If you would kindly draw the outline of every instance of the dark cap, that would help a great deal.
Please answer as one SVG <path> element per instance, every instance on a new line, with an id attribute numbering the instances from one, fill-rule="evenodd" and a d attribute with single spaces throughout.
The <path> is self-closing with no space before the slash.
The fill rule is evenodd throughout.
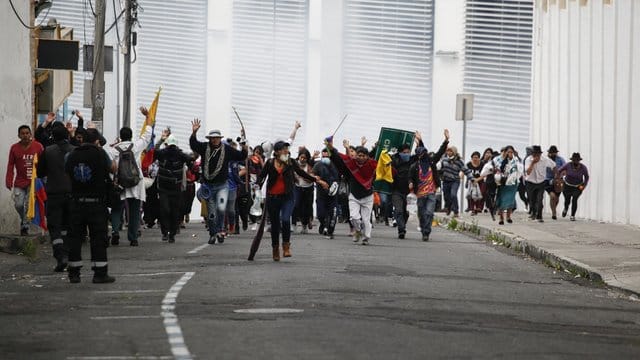
<path id="1" fill-rule="evenodd" d="M 555 145 L 551 145 L 547 151 L 549 153 L 557 153 L 559 152 L 556 146 Z"/>
<path id="2" fill-rule="evenodd" d="M 532 154 L 541 154 L 543 153 L 542 149 L 540 145 L 533 145 L 532 148 Z"/>
<path id="3" fill-rule="evenodd" d="M 574 153 L 573 153 L 570 159 L 573 160 L 578 160 L 578 161 L 582 160 L 580 153 L 576 153 L 578 152 Z"/>
<path id="4" fill-rule="evenodd" d="M 277 141 L 273 146 L 273 150 L 276 151 L 278 151 L 290 146 L 290 144 L 284 141 Z"/>

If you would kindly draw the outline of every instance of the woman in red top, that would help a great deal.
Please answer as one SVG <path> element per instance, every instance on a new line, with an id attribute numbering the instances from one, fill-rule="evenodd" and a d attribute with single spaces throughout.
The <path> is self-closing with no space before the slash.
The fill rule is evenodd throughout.
<path id="1" fill-rule="evenodd" d="M 273 252 L 273 261 L 280 261 L 279 244 L 279 237 L 282 232 L 283 248 L 283 257 L 290 257 L 291 216 L 294 206 L 294 200 L 293 191 L 295 179 L 294 173 L 307 180 L 318 184 L 326 189 L 328 185 L 318 177 L 311 176 L 299 167 L 296 162 L 290 158 L 289 148 L 289 144 L 283 141 L 279 141 L 274 144 L 274 158 L 267 161 L 257 179 L 257 184 L 261 187 L 268 175 L 267 188 L 266 208 L 271 224 L 271 236 Z"/>
<path id="2" fill-rule="evenodd" d="M 33 139 L 30 127 L 26 125 L 22 125 L 18 129 L 19 142 L 12 145 L 9 154 L 6 177 L 6 188 L 12 191 L 15 208 L 21 219 L 21 235 L 28 235 L 29 223 L 26 216 L 29 190 L 33 169 L 33 161 L 36 154 L 40 156 L 44 150 L 42 145 Z M 15 170 L 15 180 L 14 177 L 14 168 Z"/>

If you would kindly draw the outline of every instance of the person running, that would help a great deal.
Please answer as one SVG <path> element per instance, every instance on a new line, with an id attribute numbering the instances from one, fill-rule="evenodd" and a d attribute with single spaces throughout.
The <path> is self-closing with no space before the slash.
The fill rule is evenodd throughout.
<path id="1" fill-rule="evenodd" d="M 320 223 L 319 228 L 319 233 L 324 234 L 333 240 L 334 236 L 334 232 L 337 219 L 337 196 L 338 184 L 340 177 L 336 168 L 331 162 L 329 152 L 326 148 L 321 151 L 322 156 L 320 160 L 316 162 L 313 168 L 313 173 L 319 176 L 325 182 L 331 186 L 328 190 L 321 187 L 316 188 L 316 210 L 318 219 Z"/>
<path id="2" fill-rule="evenodd" d="M 546 179 L 547 182 L 545 190 L 549 194 L 550 198 L 550 206 L 552 214 L 552 219 L 557 220 L 556 212 L 557 206 L 559 202 L 559 197 L 562 191 L 557 185 L 555 181 L 556 177 L 553 170 L 547 168 Z M 548 148 L 547 154 L 548 158 L 556 163 L 556 168 L 559 168 L 565 165 L 566 163 L 565 159 L 558 155 L 558 151 L 557 146 L 553 145 Z"/>
<path id="3" fill-rule="evenodd" d="M 547 157 L 542 156 L 542 148 L 538 145 L 534 145 L 532 148 L 532 155 L 525 160 L 524 167 L 526 169 L 525 176 L 528 192 L 530 200 L 530 204 L 533 208 L 533 212 L 530 218 L 535 219 L 539 222 L 544 222 L 542 215 L 544 195 L 546 184 L 545 182 L 547 170 L 550 169 L 555 172 L 556 167 L 556 163 Z"/>
<path id="4" fill-rule="evenodd" d="M 289 143 L 282 141 L 278 141 L 273 145 L 274 157 L 266 162 L 256 181 L 257 186 L 261 187 L 268 176 L 267 185 L 266 209 L 271 223 L 270 231 L 273 251 L 272 253 L 274 262 L 280 260 L 279 242 L 280 234 L 282 234 L 282 239 L 283 257 L 291 257 L 290 245 L 291 235 L 291 220 L 294 204 L 294 190 L 295 174 L 311 182 L 320 184 L 324 189 L 329 186 L 318 177 L 313 177 L 299 167 L 296 161 L 290 158 Z"/>
<path id="5" fill-rule="evenodd" d="M 562 213 L 562 217 L 566 217 L 569 207 L 570 202 L 571 204 L 571 211 L 570 220 L 575 222 L 575 216 L 577 209 L 577 205 L 578 199 L 586 187 L 589 181 L 589 175 L 588 168 L 580 162 L 582 159 L 579 153 L 573 153 L 570 159 L 572 161 L 558 169 L 558 177 L 564 177 L 564 182 L 565 184 L 563 192 L 564 200 L 564 208 Z"/>
<path id="6" fill-rule="evenodd" d="M 407 210 L 407 196 L 410 192 L 409 186 L 410 182 L 410 172 L 411 166 L 417 159 L 416 155 L 411 156 L 411 148 L 410 144 L 402 144 L 398 150 L 398 153 L 392 156 L 393 182 L 391 185 L 391 200 L 394 212 L 394 219 L 397 226 L 398 239 L 404 239 L 406 235 L 406 225 L 409 213 Z M 420 132 L 415 131 L 415 141 L 418 147 L 424 147 Z"/>
<path id="7" fill-rule="evenodd" d="M 499 225 L 504 225 L 504 216 L 506 212 L 506 223 L 512 223 L 511 214 L 516 205 L 515 197 L 517 192 L 519 179 L 522 175 L 523 171 L 523 167 L 521 162 L 516 156 L 514 147 L 510 145 L 504 148 L 504 155 L 495 175 L 498 186 L 496 198 L 496 207 L 499 214 Z"/>
<path id="8" fill-rule="evenodd" d="M 468 207 L 473 217 L 483 210 L 484 203 L 483 200 L 483 194 L 486 193 L 484 182 L 480 176 L 484 165 L 480 158 L 480 153 L 476 151 L 471 154 L 471 161 L 466 164 L 467 185 L 468 185 L 469 191 L 467 198 L 468 200 Z"/>
<path id="9" fill-rule="evenodd" d="M 446 152 L 446 156 L 442 160 L 441 164 L 442 180 L 442 184 L 445 204 L 446 214 L 448 215 L 453 211 L 453 217 L 459 217 L 459 210 L 458 191 L 460 186 L 461 174 L 464 172 L 465 166 L 455 146 L 449 146 Z"/>
<path id="10" fill-rule="evenodd" d="M 248 153 L 248 149 L 246 141 L 242 141 L 242 150 L 239 151 L 226 144 L 222 144 L 222 135 L 220 130 L 211 130 L 206 137 L 209 141 L 205 142 L 198 141 L 196 135 L 201 126 L 201 121 L 196 118 L 191 122 L 192 126 L 192 133 L 189 139 L 191 150 L 201 156 L 202 160 L 201 170 L 202 176 L 202 186 L 206 186 L 210 193 L 207 202 L 209 240 L 208 244 L 223 243 L 225 238 L 226 234 L 223 230 L 225 212 L 227 204 L 228 194 L 228 170 L 230 161 L 244 161 Z"/>
<path id="11" fill-rule="evenodd" d="M 300 176 L 296 176 L 294 191 L 295 205 L 293 215 L 293 225 L 295 230 L 297 227 L 297 222 L 300 221 L 301 225 L 301 234 L 307 234 L 308 230 L 312 229 L 313 211 L 314 183 Z M 309 151 L 304 147 L 299 150 L 297 162 L 299 167 L 308 174 L 312 174 L 313 164 L 313 160 Z"/>

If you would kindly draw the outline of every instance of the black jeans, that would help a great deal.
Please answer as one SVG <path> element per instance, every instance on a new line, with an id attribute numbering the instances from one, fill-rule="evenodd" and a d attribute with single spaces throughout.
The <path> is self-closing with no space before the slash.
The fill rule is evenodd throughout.
<path id="1" fill-rule="evenodd" d="M 391 201 L 393 205 L 394 211 L 394 218 L 396 221 L 398 234 L 406 233 L 406 223 L 408 219 L 407 202 L 407 195 L 399 192 L 394 191 L 391 195 Z"/>
<path id="2" fill-rule="evenodd" d="M 236 198 L 236 210 L 237 208 L 236 217 L 236 226 L 239 226 L 241 220 L 242 224 L 243 230 L 247 230 L 248 224 L 249 212 L 252 205 L 252 200 L 250 194 L 240 190 Z"/>
<path id="3" fill-rule="evenodd" d="M 159 218 L 160 220 L 159 207 L 159 197 L 158 193 L 157 188 L 154 183 L 150 188 L 146 189 L 146 199 L 143 205 L 143 219 L 144 223 L 150 226 L 154 225 Z"/>
<path id="4" fill-rule="evenodd" d="M 175 235 L 177 231 L 178 225 L 183 215 L 181 197 L 181 192 L 159 192 L 160 222 L 161 231 L 163 235 Z"/>
<path id="5" fill-rule="evenodd" d="M 528 192 L 529 198 L 529 205 L 532 210 L 532 215 L 535 215 L 535 219 L 542 219 L 543 203 L 545 190 L 546 186 L 546 181 L 538 184 L 527 181 L 526 184 Z"/>
<path id="6" fill-rule="evenodd" d="M 74 200 L 71 213 L 71 233 L 69 237 L 69 267 L 78 267 L 82 266 L 81 248 L 82 244 L 82 239 L 81 234 L 84 234 L 84 229 L 88 227 L 89 232 L 92 268 L 107 266 L 107 260 L 106 241 L 108 229 L 108 213 L 106 205 L 104 201 L 90 202 L 82 202 Z"/>
<path id="7" fill-rule="evenodd" d="M 583 192 L 577 187 L 571 186 L 565 184 L 563 192 L 564 200 L 564 210 L 567 211 L 571 202 L 571 216 L 575 216 L 577 209 L 577 205 L 578 199 Z"/>
<path id="8" fill-rule="evenodd" d="M 328 235 L 332 235 L 334 232 L 337 219 L 337 196 L 331 196 L 318 192 L 316 199 L 316 206 L 317 216 L 320 223 L 320 229 L 326 229 Z"/>
<path id="9" fill-rule="evenodd" d="M 294 226 L 299 220 L 304 227 L 309 224 L 313 217 L 313 205 L 314 187 L 300 187 L 296 186 L 294 189 L 295 193 L 295 206 L 293 214 L 293 222 Z"/>

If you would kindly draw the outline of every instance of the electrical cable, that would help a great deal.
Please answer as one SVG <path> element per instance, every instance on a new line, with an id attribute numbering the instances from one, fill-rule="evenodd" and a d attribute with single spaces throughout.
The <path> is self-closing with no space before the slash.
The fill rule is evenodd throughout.
<path id="1" fill-rule="evenodd" d="M 112 0 L 112 4 L 113 12 L 115 18 L 114 25 L 115 23 L 116 34 L 118 42 L 118 46 L 120 46 L 121 42 L 118 26 L 118 18 L 116 15 L 115 0 Z"/>
<path id="2" fill-rule="evenodd" d="M 33 27 L 26 24 L 20 16 L 15 8 L 15 7 L 12 0 L 9 0 L 10 5 L 15 15 L 19 21 L 22 25 L 24 27 L 31 30 L 39 28 L 44 22 L 48 16 L 50 10 L 53 5 L 53 0 L 51 0 L 51 5 L 47 10 L 47 11 L 42 19 L 38 25 Z"/>
<path id="3" fill-rule="evenodd" d="M 91 11 L 94 17 L 97 17 L 97 15 L 94 10 L 93 7 L 92 2 L 91 4 L 91 0 L 86 0 L 89 4 Z"/>
<path id="4" fill-rule="evenodd" d="M 118 16 L 117 16 L 115 20 L 107 29 L 104 34 L 106 35 L 107 34 L 117 25 L 117 23 L 125 12 L 123 9 Z M 114 10 L 115 12 L 115 9 Z"/>

